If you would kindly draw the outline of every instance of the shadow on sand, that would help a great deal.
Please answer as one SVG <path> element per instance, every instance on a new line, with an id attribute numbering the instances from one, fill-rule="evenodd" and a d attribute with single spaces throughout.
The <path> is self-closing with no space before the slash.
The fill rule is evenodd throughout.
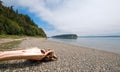
<path id="1" fill-rule="evenodd" d="M 41 65 L 42 63 L 51 62 L 49 61 L 37 61 L 27 60 L 23 62 L 19 62 L 9 63 L 1 63 L 0 66 L 0 70 L 9 69 L 23 68 L 35 66 Z"/>

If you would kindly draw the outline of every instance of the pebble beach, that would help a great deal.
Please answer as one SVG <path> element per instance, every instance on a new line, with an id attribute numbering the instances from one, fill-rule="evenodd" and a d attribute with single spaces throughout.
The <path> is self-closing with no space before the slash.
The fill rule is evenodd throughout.
<path id="1" fill-rule="evenodd" d="M 58 58 L 58 60 L 54 61 L 50 61 L 46 62 L 42 61 L 36 61 L 32 62 L 28 60 L 13 60 L 2 62 L 0 64 L 0 72 L 120 72 L 120 54 L 115 53 L 111 52 L 103 51 L 104 50 L 99 50 L 83 47 L 73 45 L 69 44 L 62 43 L 56 42 L 41 38 L 26 38 L 19 44 L 19 48 L 28 48 L 37 47 L 41 49 L 54 49 L 56 54 Z"/>

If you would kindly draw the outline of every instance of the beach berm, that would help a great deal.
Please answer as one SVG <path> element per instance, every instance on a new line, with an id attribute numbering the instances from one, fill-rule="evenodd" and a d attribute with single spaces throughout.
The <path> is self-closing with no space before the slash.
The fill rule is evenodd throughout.
<path id="1" fill-rule="evenodd" d="M 50 61 L 46 62 L 42 61 L 38 61 L 32 62 L 28 60 L 14 60 L 2 62 L 0 62 L 0 71 L 7 72 L 11 71 L 13 72 L 17 72 L 17 71 L 21 72 L 25 71 L 23 72 L 120 72 L 120 54 L 110 52 L 99 50 L 83 47 L 73 45 L 62 43 L 52 41 L 42 38 L 26 38 L 19 44 L 19 48 L 23 48 L 38 47 L 42 49 L 54 49 L 56 53 L 57 57 L 58 55 L 58 60 L 56 61 Z"/>

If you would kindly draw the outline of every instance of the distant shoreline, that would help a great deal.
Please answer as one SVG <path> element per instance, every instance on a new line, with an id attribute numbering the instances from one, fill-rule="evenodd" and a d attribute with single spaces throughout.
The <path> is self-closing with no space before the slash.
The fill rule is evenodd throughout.
<path id="1" fill-rule="evenodd" d="M 120 37 L 120 36 L 77 36 L 80 38 L 104 38 L 115 37 Z"/>

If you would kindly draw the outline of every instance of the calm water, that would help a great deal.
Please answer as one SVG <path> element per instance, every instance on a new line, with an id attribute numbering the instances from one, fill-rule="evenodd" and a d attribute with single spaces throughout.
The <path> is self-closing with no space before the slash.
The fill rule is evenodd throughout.
<path id="1" fill-rule="evenodd" d="M 54 41 L 66 43 L 82 46 L 96 49 L 109 51 L 112 52 L 119 53 L 120 55 L 120 37 L 104 37 L 106 38 L 103 37 L 99 38 L 101 37 L 91 38 L 80 38 L 80 37 L 77 39 L 55 39 L 51 38 L 49 39 Z"/>

